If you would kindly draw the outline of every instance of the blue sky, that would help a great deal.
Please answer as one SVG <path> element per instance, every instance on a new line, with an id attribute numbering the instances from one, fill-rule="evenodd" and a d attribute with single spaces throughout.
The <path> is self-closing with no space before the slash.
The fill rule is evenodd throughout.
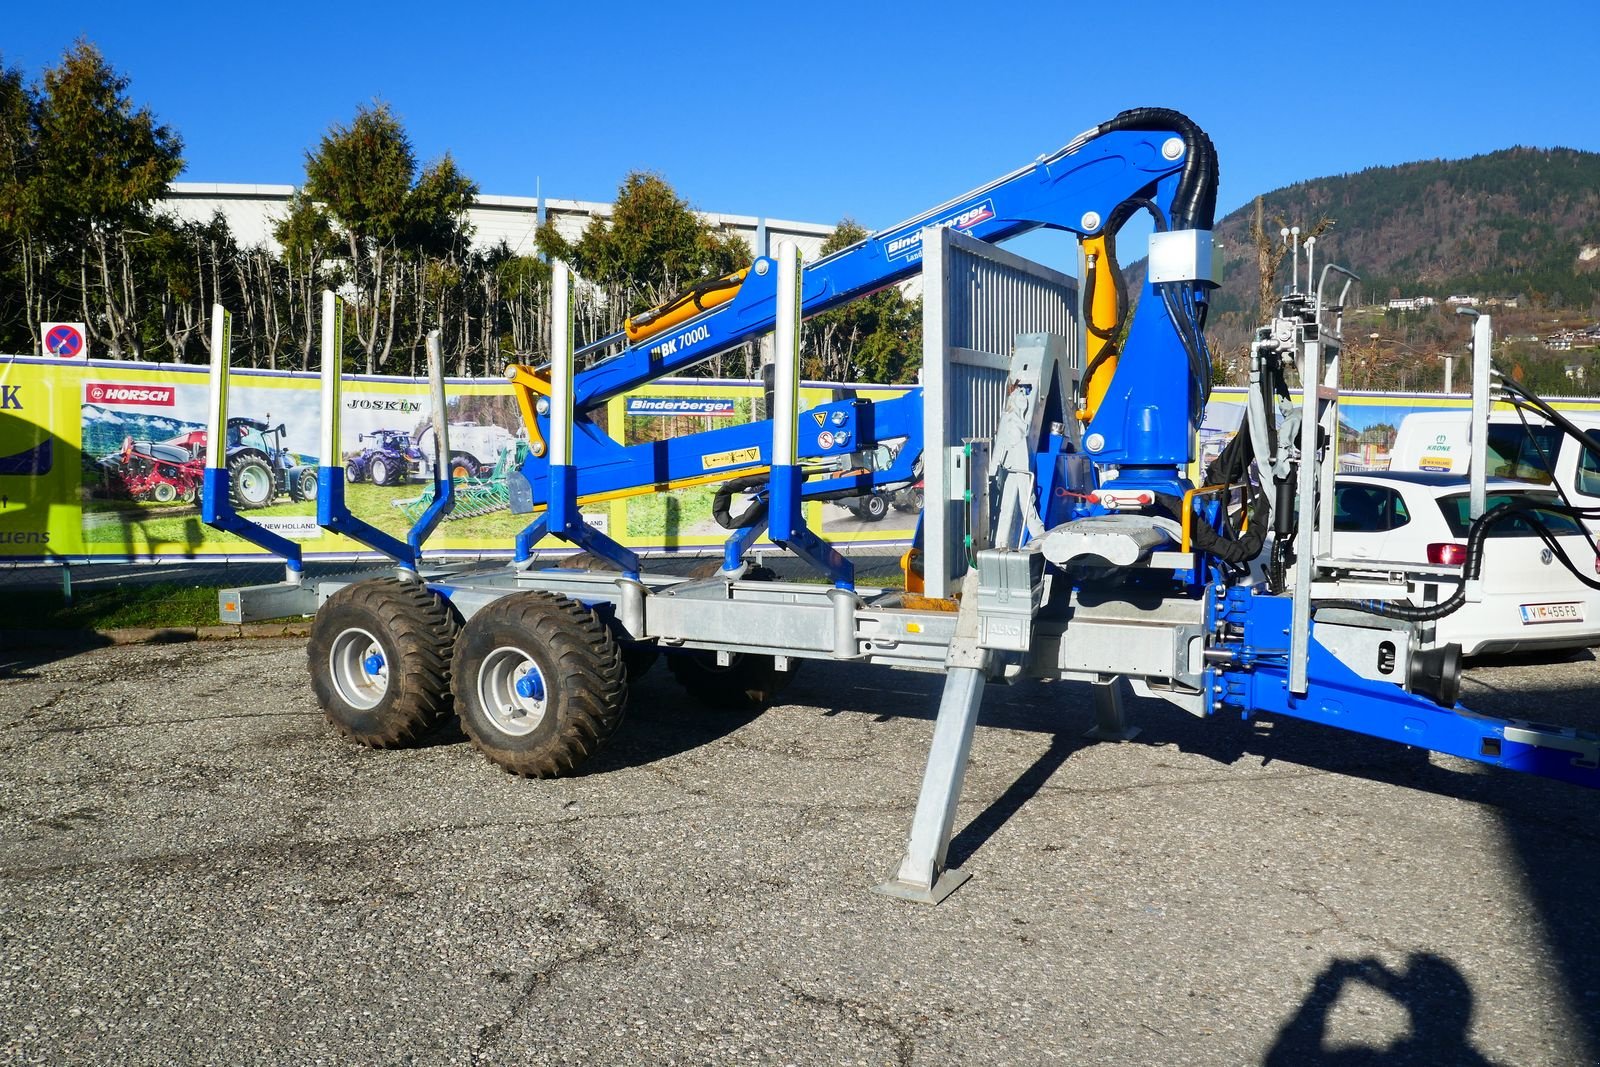
<path id="1" fill-rule="evenodd" d="M 7 17 L 0 58 L 34 77 L 83 34 L 132 80 L 131 95 L 182 133 L 189 181 L 298 183 L 306 153 L 332 121 L 349 121 L 358 104 L 383 98 L 399 113 L 424 160 L 449 151 L 486 194 L 533 195 L 537 178 L 547 196 L 608 201 L 631 168 L 660 171 L 696 208 L 828 223 L 850 214 L 871 228 L 886 226 L 1057 148 L 1078 132 L 1129 106 L 1162 105 L 1186 112 L 1213 136 L 1222 160 L 1222 211 L 1295 180 L 1422 158 L 1464 156 L 1519 144 L 1600 149 L 1593 76 L 1583 72 L 1595 29 L 1593 2 L 1562 0 L 1532 4 L 1352 2 L 1302 25 L 1290 4 L 911 4 L 857 3 L 327 4 L 314 7 L 175 3 L 15 4 Z"/>

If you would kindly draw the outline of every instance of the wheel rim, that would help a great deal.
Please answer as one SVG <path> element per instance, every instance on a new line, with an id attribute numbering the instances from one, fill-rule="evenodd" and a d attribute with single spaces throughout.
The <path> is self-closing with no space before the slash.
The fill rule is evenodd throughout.
<path id="1" fill-rule="evenodd" d="M 165 483 L 158 483 L 153 490 L 153 495 L 156 501 L 165 503 L 170 502 L 176 498 L 176 490 L 171 484 Z"/>
<path id="2" fill-rule="evenodd" d="M 303 498 L 308 501 L 315 500 L 317 496 L 318 484 L 317 478 L 315 474 L 308 473 L 303 475 L 301 485 Z"/>
<path id="3" fill-rule="evenodd" d="M 379 704 L 387 692 L 389 676 L 388 664 L 381 645 L 369 631 L 352 627 L 340 633 L 332 644 L 329 657 L 329 675 L 340 697 L 353 707 L 368 711 Z"/>
<path id="4" fill-rule="evenodd" d="M 511 736 L 523 736 L 530 733 L 540 725 L 548 709 L 549 696 L 542 673 L 531 656 L 519 647 L 501 647 L 488 654 L 478 672 L 477 691 L 480 707 L 498 731 Z"/>
<path id="5" fill-rule="evenodd" d="M 267 501 L 270 494 L 270 477 L 263 467 L 252 464 L 245 467 L 239 477 L 239 487 L 241 496 L 246 500 L 253 502 Z"/>

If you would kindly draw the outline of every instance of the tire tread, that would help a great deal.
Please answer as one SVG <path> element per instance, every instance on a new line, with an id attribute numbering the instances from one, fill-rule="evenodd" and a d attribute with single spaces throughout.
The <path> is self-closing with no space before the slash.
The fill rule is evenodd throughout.
<path id="1" fill-rule="evenodd" d="M 627 701 L 627 674 L 621 648 L 607 627 L 590 610 L 569 598 L 543 591 L 528 591 L 501 598 L 483 609 L 468 624 L 476 629 L 503 623 L 515 628 L 546 649 L 559 677 L 545 682 L 553 690 L 550 711 L 560 715 L 556 737 L 538 749 L 521 749 L 500 744 L 476 718 L 470 702 L 477 699 L 475 692 L 458 693 L 463 731 L 487 760 L 509 773 L 523 777 L 557 777 L 574 771 L 603 747 L 623 720 Z M 458 683 L 472 675 L 469 660 L 476 654 L 473 640 L 458 642 L 453 668 Z"/>
<path id="2" fill-rule="evenodd" d="M 334 632 L 320 640 L 315 622 L 308 650 L 312 679 L 326 720 L 343 736 L 371 748 L 407 747 L 434 730 L 454 711 L 450 685 L 452 653 L 460 625 L 443 600 L 420 583 L 392 578 L 377 578 L 355 583 L 334 593 L 318 612 L 317 621 L 327 618 L 334 620 L 326 629 Z M 397 662 L 389 664 L 392 702 L 382 713 L 377 729 L 363 729 L 340 714 L 330 680 L 325 677 L 328 646 L 339 631 L 338 618 L 347 612 L 366 616 L 398 646 Z"/>

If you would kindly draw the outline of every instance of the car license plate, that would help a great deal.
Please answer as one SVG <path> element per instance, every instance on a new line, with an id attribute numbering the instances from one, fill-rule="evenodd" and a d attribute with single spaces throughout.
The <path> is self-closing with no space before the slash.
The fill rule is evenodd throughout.
<path id="1" fill-rule="evenodd" d="M 1520 606 L 1523 624 L 1551 623 L 1579 621 L 1584 621 L 1583 605 L 1578 603 L 1546 603 L 1542 604 L 1525 604 Z"/>

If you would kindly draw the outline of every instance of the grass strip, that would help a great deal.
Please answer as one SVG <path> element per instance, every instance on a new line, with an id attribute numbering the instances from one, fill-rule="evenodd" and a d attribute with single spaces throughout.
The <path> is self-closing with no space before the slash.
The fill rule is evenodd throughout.
<path id="1" fill-rule="evenodd" d="M 7 611 L 0 614 L 0 630 L 112 629 L 130 627 L 204 626 L 218 623 L 218 591 L 216 587 L 157 583 L 120 585 L 75 590 L 71 605 L 66 603 L 60 589 L 29 589 L 16 591 L 7 596 Z"/>

